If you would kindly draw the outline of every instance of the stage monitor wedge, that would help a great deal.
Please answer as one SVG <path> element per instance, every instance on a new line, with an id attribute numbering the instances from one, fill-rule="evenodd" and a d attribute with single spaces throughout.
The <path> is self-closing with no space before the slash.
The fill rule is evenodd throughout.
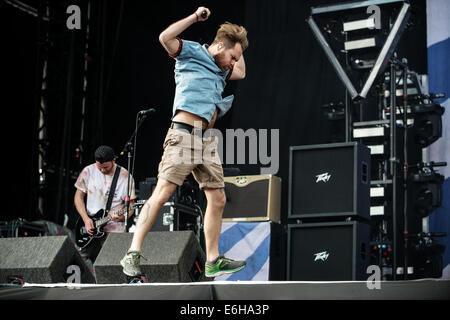
<path id="1" fill-rule="evenodd" d="M 213 280 L 210 278 L 206 278 L 204 274 L 204 268 L 206 260 L 206 256 L 197 239 L 192 231 L 157 231 L 148 233 L 144 240 L 142 248 L 142 257 L 140 261 L 140 267 L 145 274 L 148 282 L 192 282 Z M 127 279 L 123 273 L 120 261 L 128 250 L 133 238 L 133 233 L 110 233 L 103 246 L 94 264 L 94 268 L 97 282 L 97 284 L 115 284 L 126 283 Z"/>
<path id="2" fill-rule="evenodd" d="M 43 236 L 41 237 L 30 237 L 0 238 L 0 283 L 11 283 L 20 284 L 20 282 L 35 283 L 45 284 L 46 283 L 95 283 L 95 278 L 82 259 L 73 242 L 68 236 Z"/>

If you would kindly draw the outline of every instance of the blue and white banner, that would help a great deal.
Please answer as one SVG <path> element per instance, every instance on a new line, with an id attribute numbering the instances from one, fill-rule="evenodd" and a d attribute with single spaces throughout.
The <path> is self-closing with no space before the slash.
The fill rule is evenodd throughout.
<path id="1" fill-rule="evenodd" d="M 246 260 L 247 264 L 243 270 L 232 274 L 224 275 L 215 278 L 216 281 L 269 281 L 269 275 L 270 251 L 271 222 L 223 222 L 219 245 L 219 252 L 229 258 L 235 260 Z"/>
<path id="2" fill-rule="evenodd" d="M 448 167 L 439 167 L 439 173 L 445 176 L 445 181 L 443 185 L 443 202 L 441 207 L 433 212 L 429 217 L 429 228 L 430 232 L 445 232 L 449 235 L 444 238 L 438 238 L 437 241 L 447 246 L 443 256 L 443 278 L 450 278 L 450 98 L 450 65 L 449 61 L 450 57 L 450 1 L 446 0 L 427 0 L 427 36 L 428 58 L 428 67 L 429 89 L 430 93 L 446 93 L 446 98 L 434 100 L 445 108 L 445 112 L 442 118 L 443 128 L 443 136 L 429 147 L 429 161 L 447 161 Z"/>

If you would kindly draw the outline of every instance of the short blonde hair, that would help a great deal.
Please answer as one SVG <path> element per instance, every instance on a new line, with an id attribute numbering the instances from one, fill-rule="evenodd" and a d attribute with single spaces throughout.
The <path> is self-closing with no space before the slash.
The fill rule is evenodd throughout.
<path id="1" fill-rule="evenodd" d="M 240 43 L 243 51 L 248 47 L 247 30 L 242 26 L 237 25 L 229 22 L 226 22 L 220 26 L 218 30 L 215 38 L 212 44 L 215 44 L 219 42 L 223 42 L 227 48 L 235 47 L 233 46 L 237 43 Z"/>

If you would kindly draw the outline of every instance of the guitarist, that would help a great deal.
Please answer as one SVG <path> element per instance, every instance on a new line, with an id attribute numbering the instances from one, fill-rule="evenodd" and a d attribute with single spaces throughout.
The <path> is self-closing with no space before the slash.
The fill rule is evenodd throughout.
<path id="1" fill-rule="evenodd" d="M 94 262 L 109 232 L 125 232 L 125 215 L 117 215 L 115 212 L 124 207 L 124 202 L 127 196 L 128 176 L 128 171 L 115 163 L 117 157 L 111 147 L 103 145 L 97 148 L 95 152 L 95 163 L 89 165 L 82 170 L 75 184 L 76 190 L 74 198 L 75 207 L 83 220 L 86 230 L 89 235 L 93 235 L 95 230 L 94 222 L 91 217 L 96 214 L 99 210 L 105 209 L 109 197 L 111 185 L 117 168 L 120 169 L 111 203 L 109 214 L 111 220 L 103 227 L 103 231 L 106 232 L 106 236 L 99 238 L 93 238 L 89 245 L 79 251 L 85 261 L 89 259 Z M 130 175 L 130 207 L 129 218 L 133 213 L 132 206 L 136 197 L 134 179 Z"/>

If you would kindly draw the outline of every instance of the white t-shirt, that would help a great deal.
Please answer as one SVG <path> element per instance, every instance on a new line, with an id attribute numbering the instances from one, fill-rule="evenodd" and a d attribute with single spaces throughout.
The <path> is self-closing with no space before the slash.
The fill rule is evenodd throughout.
<path id="1" fill-rule="evenodd" d="M 115 167 L 112 175 L 106 175 L 101 172 L 94 163 L 84 168 L 80 174 L 75 184 L 76 188 L 87 194 L 86 207 L 89 216 L 94 216 L 100 209 L 105 209 L 109 194 L 109 192 L 114 175 Z M 122 167 L 121 168 L 111 206 L 111 210 L 119 210 L 124 207 L 124 203 L 127 193 L 128 171 Z M 125 232 L 125 226 L 124 222 L 118 222 L 110 221 L 103 227 L 103 231 L 108 232 Z M 130 199 L 132 200 L 136 198 L 135 193 L 135 186 L 133 177 L 130 175 Z"/>

